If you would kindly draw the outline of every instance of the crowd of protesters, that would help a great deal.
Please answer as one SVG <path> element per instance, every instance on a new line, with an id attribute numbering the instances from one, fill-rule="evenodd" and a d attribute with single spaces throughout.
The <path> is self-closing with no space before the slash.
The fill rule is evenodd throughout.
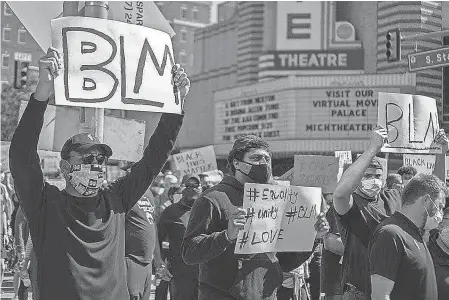
<path id="1" fill-rule="evenodd" d="M 60 53 L 51 48 L 39 64 L 39 83 L 24 112 L 12 140 L 10 148 L 10 172 L 1 173 L 1 231 L 2 243 L 1 270 L 9 269 L 14 272 L 14 290 L 16 299 L 27 299 L 30 292 L 34 299 L 62 299 L 75 300 L 114 299 L 149 300 L 152 285 L 156 285 L 156 299 L 192 300 L 197 299 L 246 300 L 267 299 L 336 300 L 395 299 L 438 300 L 449 299 L 449 210 L 446 203 L 448 192 L 445 182 L 445 155 L 448 149 L 448 139 L 442 130 L 434 141 L 442 146 L 442 154 L 437 154 L 433 175 L 419 174 L 413 167 L 405 166 L 384 178 L 385 172 L 377 157 L 386 139 L 387 131 L 377 126 L 373 131 L 369 146 L 363 154 L 345 170 L 334 192 L 323 194 L 323 210 L 315 220 L 316 237 L 311 252 L 286 252 L 239 255 L 234 253 L 237 236 L 246 223 L 246 211 L 242 209 L 244 183 L 278 184 L 273 176 L 271 162 L 272 156 L 269 144 L 257 136 L 249 135 L 237 138 L 228 156 L 228 174 L 219 173 L 219 180 L 208 174 L 186 174 L 182 176 L 169 170 L 161 172 L 173 148 L 184 118 L 185 106 L 181 115 L 163 114 L 141 160 L 124 168 L 127 175 L 105 183 L 105 167 L 114 150 L 90 134 L 78 134 L 68 139 L 62 148 L 60 168 L 67 185 L 61 190 L 45 182 L 37 153 L 37 145 L 48 100 L 54 94 L 53 79 L 62 67 Z M 183 69 L 176 65 L 173 69 L 174 81 L 184 100 L 189 90 L 190 83 Z"/>

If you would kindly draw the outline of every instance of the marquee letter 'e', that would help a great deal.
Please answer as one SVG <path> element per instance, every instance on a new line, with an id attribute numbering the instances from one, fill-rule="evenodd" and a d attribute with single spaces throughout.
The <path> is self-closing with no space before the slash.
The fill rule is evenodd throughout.
<path id="1" fill-rule="evenodd" d="M 91 28 L 75 27 L 67 27 L 62 29 L 64 64 L 66 68 L 64 71 L 64 82 L 65 96 L 68 101 L 74 102 L 95 103 L 107 101 L 113 97 L 117 89 L 119 81 L 116 75 L 105 67 L 113 61 L 117 53 L 117 46 L 113 39 L 107 35 L 101 32 Z M 112 50 L 109 58 L 106 60 L 97 64 L 83 64 L 83 57 L 90 54 L 91 58 L 97 51 L 104 55 L 100 45 L 105 43 L 110 45 Z M 80 79 L 78 81 L 73 82 L 69 73 L 79 74 L 84 71 L 89 71 L 85 77 L 77 76 L 72 77 Z M 94 57 L 102 58 L 101 54 Z M 105 91 L 103 93 L 98 90 Z"/>

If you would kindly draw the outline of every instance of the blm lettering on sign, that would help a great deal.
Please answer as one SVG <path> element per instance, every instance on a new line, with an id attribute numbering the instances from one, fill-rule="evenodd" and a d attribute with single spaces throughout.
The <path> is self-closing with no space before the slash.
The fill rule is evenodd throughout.
<path id="1" fill-rule="evenodd" d="M 108 20 L 82 17 L 68 17 L 52 20 L 52 28 L 53 46 L 59 50 L 63 56 L 64 67 L 63 74 L 55 78 L 56 105 L 61 105 L 161 112 L 181 113 L 181 106 L 178 93 L 174 93 L 174 86 L 171 71 L 174 64 L 172 44 L 169 35 L 161 31 L 141 26 Z"/>
<path id="2" fill-rule="evenodd" d="M 244 254 L 274 252 L 286 252 L 311 251 L 316 233 L 314 227 L 315 220 L 320 211 L 321 199 L 321 189 L 317 188 L 246 183 L 244 189 L 244 197 L 243 208 L 247 210 L 246 221 L 245 228 L 239 232 L 236 244 L 235 253 Z"/>
<path id="3" fill-rule="evenodd" d="M 386 129 L 388 133 L 388 138 L 381 152 L 406 153 L 426 154 L 431 153 L 441 153 L 441 146 L 435 143 L 434 140 L 439 131 L 438 114 L 435 99 L 428 97 L 418 95 L 414 95 L 391 93 L 379 93 L 378 124 Z"/>

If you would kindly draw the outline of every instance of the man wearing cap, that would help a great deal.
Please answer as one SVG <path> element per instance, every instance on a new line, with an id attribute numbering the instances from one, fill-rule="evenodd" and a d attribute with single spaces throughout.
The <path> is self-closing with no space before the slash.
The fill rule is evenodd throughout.
<path id="1" fill-rule="evenodd" d="M 110 147 L 99 142 L 97 138 L 89 134 L 78 134 L 68 140 L 62 148 L 60 167 L 66 181 L 66 188 L 62 192 L 56 187 L 44 182 L 37 149 L 38 138 L 43 126 L 44 115 L 48 101 L 54 92 L 53 80 L 61 71 L 62 59 L 60 53 L 51 47 L 46 55 L 39 61 L 39 83 L 25 110 L 12 139 L 10 149 L 10 166 L 15 182 L 16 190 L 28 220 L 38 264 L 38 281 L 41 298 L 50 300 L 57 299 L 75 300 L 106 299 L 129 299 L 126 281 L 125 258 L 125 216 L 145 192 L 166 161 L 173 147 L 183 119 L 183 115 L 163 114 L 141 160 L 134 164 L 129 174 L 112 183 L 104 189 L 100 189 L 104 176 L 105 165 L 112 152 Z M 189 82 L 182 68 L 173 67 L 175 85 L 179 88 L 183 100 L 188 91 Z"/>
<path id="2" fill-rule="evenodd" d="M 182 184 L 182 197 L 180 201 L 169 206 L 163 211 L 158 226 L 158 233 L 160 244 L 165 240 L 169 242 L 168 256 L 168 270 L 173 276 L 170 283 L 171 287 L 171 299 L 176 300 L 194 300 L 198 299 L 198 278 L 199 270 L 197 265 L 186 265 L 182 258 L 181 251 L 181 246 L 190 215 L 190 211 L 194 203 L 198 198 L 201 192 L 200 179 L 197 175 L 192 175 L 188 174 L 183 177 Z"/>
<path id="3" fill-rule="evenodd" d="M 256 299 L 266 300 L 276 298 L 277 289 L 282 285 L 283 273 L 279 261 L 293 269 L 301 265 L 313 252 L 301 253 L 264 253 L 252 255 L 234 255 L 235 244 L 239 230 L 244 228 L 246 212 L 243 208 L 244 183 L 256 183 L 263 184 L 272 183 L 271 156 L 269 145 L 259 137 L 251 135 L 241 137 L 236 140 L 228 158 L 228 164 L 234 176 L 226 176 L 222 182 L 204 192 L 194 203 L 182 246 L 182 253 L 184 261 L 188 264 L 199 265 L 200 272 L 199 279 L 199 300 L 216 299 L 224 300 L 237 299 L 249 300 Z M 319 238 L 329 229 L 321 213 L 315 224 Z"/>

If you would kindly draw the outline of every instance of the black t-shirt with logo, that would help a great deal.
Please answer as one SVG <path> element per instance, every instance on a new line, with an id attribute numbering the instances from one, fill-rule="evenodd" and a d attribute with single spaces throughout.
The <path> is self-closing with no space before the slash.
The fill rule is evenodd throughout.
<path id="1" fill-rule="evenodd" d="M 154 197 L 151 191 L 147 191 L 126 216 L 125 227 L 125 256 L 131 257 L 140 262 L 146 264 L 151 263 L 156 241 L 155 237 L 156 233 L 153 214 L 155 209 L 154 202 L 155 204 Z"/>
<path id="2" fill-rule="evenodd" d="M 438 293 L 434 265 L 431 255 L 424 240 L 417 226 L 409 219 L 398 211 L 392 217 L 382 222 L 373 235 L 369 247 L 370 275 L 376 274 L 394 281 L 394 286 L 390 296 L 390 300 L 438 300 Z"/>

